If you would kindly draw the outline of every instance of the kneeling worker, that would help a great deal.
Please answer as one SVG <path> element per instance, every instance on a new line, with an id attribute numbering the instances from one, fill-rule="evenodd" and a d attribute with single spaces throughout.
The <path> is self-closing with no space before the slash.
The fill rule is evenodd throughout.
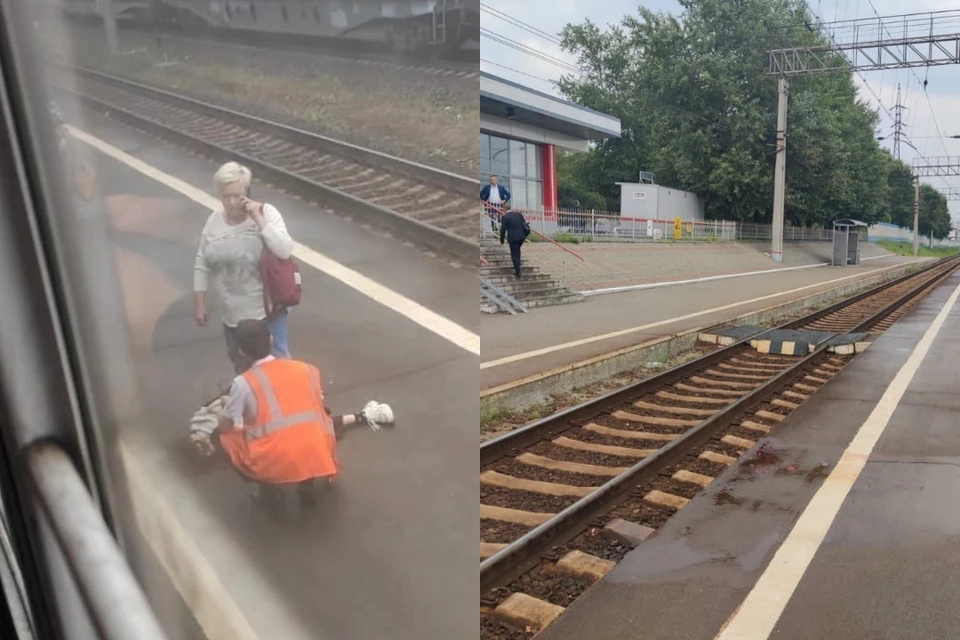
<path id="1" fill-rule="evenodd" d="M 260 497 L 267 498 L 273 485 L 298 484 L 301 497 L 307 504 L 313 501 L 313 479 L 335 477 L 341 471 L 336 454 L 336 439 L 343 429 L 355 425 L 365 425 L 376 431 L 384 424 L 393 424 L 393 413 L 389 405 L 371 401 L 358 413 L 332 417 L 324 399 L 319 369 L 309 364 L 291 359 L 275 359 L 271 354 L 272 337 L 266 323 L 247 319 L 237 325 L 236 338 L 241 354 L 254 363 L 247 371 L 235 378 L 228 395 L 223 400 L 224 407 L 219 426 L 219 441 L 236 470 L 247 480 L 260 483 Z"/>

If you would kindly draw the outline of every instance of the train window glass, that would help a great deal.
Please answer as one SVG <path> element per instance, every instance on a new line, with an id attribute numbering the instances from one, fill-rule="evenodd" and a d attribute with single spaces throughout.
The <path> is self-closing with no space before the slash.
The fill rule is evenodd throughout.
<path id="1" fill-rule="evenodd" d="M 386 54 L 380 37 L 396 23 L 383 16 L 378 2 L 304 2 L 144 0 L 146 26 L 125 14 L 138 3 L 0 1 L 0 57 L 3 80 L 0 130 L 16 130 L 27 170 L 16 174 L 30 206 L 0 205 L 0 225 L 22 224 L 42 280 L 44 339 L 35 341 L 52 352 L 41 389 L 66 390 L 49 403 L 66 417 L 54 441 L 65 443 L 169 638 L 199 639 L 214 628 L 222 638 L 464 638 L 476 633 L 476 477 L 479 353 L 476 262 L 476 208 L 479 170 L 501 173 L 509 188 L 509 142 L 488 136 L 484 161 L 477 159 L 479 69 L 444 51 Z M 252 365 L 286 367 L 292 359 L 315 365 L 328 407 L 312 407 L 345 431 L 341 442 L 324 435 L 325 418 L 314 422 L 316 458 L 280 461 L 276 475 L 245 459 L 260 415 L 249 407 L 269 404 Z M 0 334 L 8 329 L 11 304 L 0 305 Z M 425 22 L 432 3 L 409 3 Z M 278 263 L 277 276 L 262 274 L 261 263 Z M 287 412 L 290 396 L 278 392 L 278 412 Z M 0 171 L 10 180 L 6 154 L 0 153 Z M 0 263 L 8 253 L 0 232 Z M 23 571 L 32 590 L 36 572 Z"/>

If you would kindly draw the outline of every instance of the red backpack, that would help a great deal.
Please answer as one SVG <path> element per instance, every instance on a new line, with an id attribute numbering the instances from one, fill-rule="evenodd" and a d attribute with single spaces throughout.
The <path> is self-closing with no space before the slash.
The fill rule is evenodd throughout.
<path id="1" fill-rule="evenodd" d="M 264 292 L 264 308 L 268 316 L 274 307 L 292 307 L 300 304 L 302 291 L 300 269 L 293 257 L 283 260 L 279 259 L 264 243 L 261 254 L 260 268 Z"/>

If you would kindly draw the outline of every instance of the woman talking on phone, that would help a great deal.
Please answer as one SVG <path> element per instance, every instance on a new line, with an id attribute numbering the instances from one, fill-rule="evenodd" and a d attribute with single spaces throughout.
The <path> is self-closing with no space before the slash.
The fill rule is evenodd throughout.
<path id="1" fill-rule="evenodd" d="M 293 250 L 293 241 L 278 210 L 271 205 L 250 198 L 251 170 L 235 162 L 228 162 L 215 171 L 214 180 L 222 206 L 211 213 L 202 231 L 194 269 L 195 319 L 199 327 L 208 325 L 207 292 L 211 276 L 218 281 L 222 308 L 221 315 L 229 356 L 238 375 L 250 365 L 241 354 L 235 338 L 236 326 L 243 320 L 266 320 L 273 339 L 272 353 L 276 357 L 289 358 L 288 333 L 288 310 L 282 307 L 270 309 L 266 299 L 260 266 L 262 251 L 268 251 L 281 260 L 289 259 Z"/>

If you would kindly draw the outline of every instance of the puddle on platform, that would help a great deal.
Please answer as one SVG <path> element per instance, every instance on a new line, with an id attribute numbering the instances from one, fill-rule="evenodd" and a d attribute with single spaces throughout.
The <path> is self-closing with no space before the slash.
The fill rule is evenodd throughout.
<path id="1" fill-rule="evenodd" d="M 737 506 L 741 505 L 744 501 L 742 498 L 738 498 L 732 494 L 725 488 L 713 496 L 713 504 L 717 506 L 721 506 L 733 504 Z"/>
<path id="2" fill-rule="evenodd" d="M 782 461 L 781 455 L 770 445 L 764 444 L 750 457 L 741 463 L 738 468 L 737 479 L 744 477 L 754 477 L 765 474 L 779 466 Z"/>

